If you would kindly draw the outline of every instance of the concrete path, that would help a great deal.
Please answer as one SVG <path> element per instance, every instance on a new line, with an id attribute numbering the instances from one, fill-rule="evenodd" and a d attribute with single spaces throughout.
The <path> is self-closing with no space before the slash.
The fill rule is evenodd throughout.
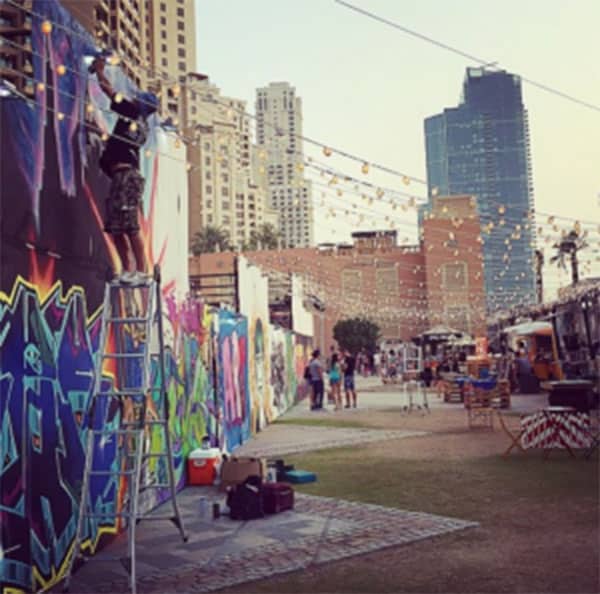
<path id="1" fill-rule="evenodd" d="M 246 522 L 234 521 L 225 516 L 215 520 L 200 513 L 199 502 L 201 496 L 223 504 L 223 496 L 211 487 L 189 487 L 179 494 L 178 501 L 189 537 L 188 543 L 182 543 L 176 528 L 168 522 L 141 522 L 138 528 L 137 548 L 138 562 L 138 592 L 209 592 L 229 586 L 300 569 L 397 545 L 404 545 L 424 539 L 476 526 L 477 523 L 428 514 L 296 493 L 296 510 Z M 127 578 L 120 564 L 113 561 L 104 563 L 90 562 L 74 575 L 71 592 L 128 592 Z M 98 555 L 121 556 L 126 550 L 126 539 L 121 536 Z"/>

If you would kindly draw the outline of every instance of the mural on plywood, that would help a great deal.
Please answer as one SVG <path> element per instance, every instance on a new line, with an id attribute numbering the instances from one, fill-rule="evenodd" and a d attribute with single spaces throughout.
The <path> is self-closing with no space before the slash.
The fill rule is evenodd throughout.
<path id="1" fill-rule="evenodd" d="M 247 352 L 248 328 L 247 319 L 231 312 L 220 310 L 218 314 L 219 318 L 219 397 L 224 413 L 224 440 L 226 449 L 230 451 L 237 447 L 250 437 L 250 399 L 248 393 L 248 377 Z"/>

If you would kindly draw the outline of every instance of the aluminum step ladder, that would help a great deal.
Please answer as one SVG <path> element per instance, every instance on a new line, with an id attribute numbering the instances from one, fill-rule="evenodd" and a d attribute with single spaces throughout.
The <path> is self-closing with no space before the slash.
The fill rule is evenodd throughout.
<path id="1" fill-rule="evenodd" d="M 129 574 L 131 592 L 136 593 L 136 526 L 142 520 L 170 520 L 178 529 L 185 543 L 187 539 L 176 501 L 176 490 L 169 425 L 169 408 L 167 400 L 160 278 L 160 269 L 155 267 L 153 276 L 126 284 L 117 278 L 106 283 L 98 354 L 96 359 L 94 387 L 87 414 L 87 441 L 75 543 L 65 575 L 63 591 L 68 592 L 76 560 L 101 561 L 115 560 L 103 556 L 93 557 L 84 555 L 83 547 L 92 549 L 87 542 L 92 535 L 91 525 L 115 523 L 119 529 L 127 526 L 127 556 L 119 559 Z M 141 511 L 140 498 L 158 489 L 168 492 L 172 513 L 159 515 Z M 102 481 L 102 477 L 109 479 L 104 492 L 114 489 L 114 505 L 98 507 L 91 501 L 90 490 L 94 481 Z M 162 451 L 149 452 L 150 438 L 157 431 L 163 431 Z M 150 467 L 158 465 L 163 460 L 163 479 L 150 480 Z M 110 468 L 101 467 L 107 446 L 116 453 Z M 152 388 L 151 366 L 158 357 L 158 388 Z M 111 386 L 106 379 L 105 369 L 111 366 L 115 378 Z M 158 403 L 151 397 L 153 392 L 159 391 Z M 118 500 L 120 491 L 124 493 L 121 508 Z"/>

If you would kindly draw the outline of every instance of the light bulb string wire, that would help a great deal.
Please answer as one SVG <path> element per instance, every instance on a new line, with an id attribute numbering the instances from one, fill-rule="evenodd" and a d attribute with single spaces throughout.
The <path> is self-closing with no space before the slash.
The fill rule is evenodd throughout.
<path id="1" fill-rule="evenodd" d="M 381 16 L 373 12 L 363 9 L 344 0 L 334 0 L 334 2 L 350 10 L 400 31 L 408 35 L 479 64 L 484 67 L 493 65 L 497 66 L 498 62 L 483 59 L 414 30 L 408 28 L 396 22 Z M 546 92 L 550 93 L 589 109 L 600 112 L 600 106 L 578 98 L 553 87 L 524 76 L 518 75 L 520 79 L 528 84 Z"/>
<path id="2" fill-rule="evenodd" d="M 336 171 L 325 167 L 324 165 L 320 163 L 314 164 L 314 160 L 309 158 L 304 161 L 305 166 L 316 168 L 333 176 L 339 176 L 346 181 L 350 181 L 364 185 L 370 188 L 379 188 L 375 184 L 347 175 L 343 172 Z M 536 213 L 542 216 L 549 216 L 583 224 L 594 225 L 598 225 L 597 221 L 580 220 L 570 217 L 566 217 L 562 215 L 547 213 L 540 211 L 536 211 Z M 252 119 L 257 119 L 255 115 L 240 109 L 235 106 L 228 105 L 225 101 L 220 102 L 213 98 L 212 97 L 212 102 L 218 103 L 227 109 L 231 109 L 239 112 Z M 389 189 L 384 190 L 381 188 L 384 192 L 402 195 L 405 195 L 416 200 L 426 200 L 426 199 L 396 190 L 387 188 Z M 18 44 L 2 36 L 2 40 L 10 45 L 23 49 L 27 49 L 24 45 Z M 407 176 L 399 172 L 394 172 L 399 176 L 410 179 L 414 181 L 419 181 L 426 183 L 425 181 L 411 176 Z M 186 166 L 191 169 L 196 169 L 200 166 L 193 165 L 182 159 L 181 161 L 186 163 Z M 194 142 L 196 139 L 185 136 L 182 136 L 183 141 Z M 356 161 L 373 165 L 367 160 L 356 157 Z M 65 67 L 80 77 L 81 73 L 77 70 Z M 59 93 L 63 93 L 75 98 L 76 97 L 61 89 L 57 89 Z M 43 54 L 32 50 L 28 50 L 43 58 Z M 105 112 L 109 112 L 112 113 L 110 109 L 97 108 Z M 35 80 L 34 78 L 26 75 L 22 75 L 31 80 Z M 131 143 L 130 139 L 122 138 L 120 139 Z M 383 196 L 381 197 L 378 196 L 373 199 L 383 200 Z M 322 143 L 316 143 L 321 147 L 327 147 Z M 305 138 L 294 134 L 294 136 L 300 139 Z M 41 15 L 32 11 L 28 11 L 39 16 Z M 63 26 L 64 29 L 72 31 L 73 30 Z M 303 156 L 303 153 L 299 152 L 294 153 Z M 167 155 L 172 159 L 176 158 L 171 155 Z M 480 215 L 480 218 L 484 218 L 486 215 Z M 7 1 L 11 4 L 11 0 Z M 261 145 L 258 145 L 260 150 Z"/>
<path id="3" fill-rule="evenodd" d="M 97 123 L 91 122 L 83 117 L 83 125 L 89 128 L 96 133 L 106 133 Z M 187 164 L 186 159 L 181 159 L 168 153 L 156 150 L 153 154 L 163 156 L 175 161 Z M 49 84 L 45 84 L 45 88 L 53 90 L 73 98 L 77 97 L 61 89 Z M 20 98 L 32 104 L 38 103 L 38 100 L 19 94 Z M 411 223 L 400 218 L 393 216 L 393 222 L 406 225 L 410 225 Z M 371 215 L 376 214 L 383 220 L 384 214 L 369 210 L 364 213 Z M 67 114 L 62 114 L 65 119 L 73 118 L 80 119 L 80 114 L 71 115 Z M 55 107 L 50 107 L 46 106 L 46 109 L 57 114 L 62 113 Z M 94 106 L 94 110 L 100 110 L 111 114 L 112 110 Z M 447 235 L 449 231 L 445 228 L 438 228 L 437 230 L 441 234 Z M 126 142 L 131 142 L 130 139 L 113 134 L 113 136 Z M 343 209 L 338 209 L 339 212 L 343 212 Z"/>

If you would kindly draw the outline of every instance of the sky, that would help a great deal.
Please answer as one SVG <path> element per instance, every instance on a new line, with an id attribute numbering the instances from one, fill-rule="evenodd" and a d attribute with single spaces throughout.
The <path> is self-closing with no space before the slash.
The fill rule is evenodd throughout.
<path id="1" fill-rule="evenodd" d="M 254 112 L 255 89 L 274 81 L 289 81 L 303 100 L 304 135 L 365 159 L 425 180 L 426 176 L 423 119 L 458 104 L 466 67 L 478 65 L 356 13 L 331 0 L 196 0 L 197 64 L 226 95 L 246 100 L 249 112 Z M 598 29 L 600 6 L 599 0 L 505 0 L 495 3 L 478 0 L 348 0 L 352 4 L 519 74 L 599 106 L 597 112 L 523 83 L 523 97 L 529 114 L 535 207 L 540 212 L 600 222 L 600 81 Z M 355 203 L 367 213 L 366 205 L 348 194 L 326 198 L 325 208 L 320 208 L 321 187 L 313 191 L 317 203 L 315 235 L 317 241 L 348 241 L 350 232 L 357 229 L 355 219 L 343 213 Z M 305 145 L 305 154 L 359 178 L 424 197 L 427 189 L 419 184 L 404 185 L 399 177 L 378 174 L 372 169 L 366 178 L 360 171 L 360 163 L 336 157 L 325 158 L 320 149 Z M 400 240 L 416 238 L 416 218 L 413 212 L 404 213 L 375 205 L 380 221 L 373 224 L 382 229 L 385 213 L 396 218 Z M 553 288 L 568 281 L 568 275 L 547 268 L 547 286 Z M 334 207 L 337 217 L 331 219 L 330 208 Z"/>

